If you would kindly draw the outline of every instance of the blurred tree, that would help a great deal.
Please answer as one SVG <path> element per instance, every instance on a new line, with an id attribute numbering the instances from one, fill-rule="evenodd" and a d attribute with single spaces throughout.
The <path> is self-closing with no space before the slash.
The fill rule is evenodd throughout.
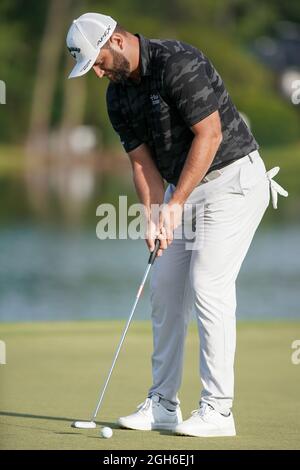
<path id="1" fill-rule="evenodd" d="M 50 0 L 49 5 L 46 24 L 39 52 L 38 64 L 33 97 L 29 131 L 27 148 L 30 155 L 48 153 L 48 144 L 54 93 L 57 79 L 58 67 L 64 41 L 66 29 L 70 16 L 70 9 L 75 0 Z"/>
<path id="2" fill-rule="evenodd" d="M 28 122 L 28 110 L 31 98 L 33 80 L 37 54 L 36 55 L 37 45 L 44 26 L 45 12 L 45 3 L 47 6 L 48 0 L 39 3 L 35 0 L 1 0 L 0 5 L 0 56 L 1 60 L 0 77 L 7 85 L 7 105 L 1 109 L 0 118 L 0 138 L 2 142 L 9 141 L 20 142 L 24 136 L 24 132 Z"/>
<path id="3" fill-rule="evenodd" d="M 85 119 L 85 114 L 87 95 L 87 80 L 73 79 L 68 81 L 67 77 L 74 66 L 75 62 L 65 47 L 62 55 L 65 63 L 63 71 L 63 95 L 59 135 L 61 150 L 70 153 L 69 139 L 70 131 L 75 127 L 82 125 Z M 83 3 L 79 0 L 73 0 L 71 5 L 72 9 L 72 18 L 77 18 L 81 13 L 80 9 Z"/>
<path id="4" fill-rule="evenodd" d="M 270 34 L 278 20 L 300 21 L 300 0 L 285 2 L 277 0 L 200 0 L 178 0 L 142 2 L 137 0 L 62 0 L 0 0 L 0 35 L 1 79 L 7 84 L 7 105 L 0 107 L 0 137 L 2 141 L 22 142 L 28 130 L 29 140 L 39 147 L 39 134 L 48 135 L 49 128 L 58 127 L 65 129 L 83 123 L 93 124 L 98 123 L 103 135 L 105 144 L 117 142 L 106 115 L 105 98 L 106 80 L 100 81 L 89 74 L 88 78 L 68 81 L 66 77 L 73 64 L 65 49 L 65 36 L 71 19 L 87 11 L 96 11 L 113 16 L 126 28 L 133 32 L 138 31 L 149 37 L 174 37 L 191 43 L 198 47 L 212 59 L 222 75 L 239 108 L 243 107 L 243 111 L 252 113 L 255 120 L 254 102 L 267 104 L 266 96 L 274 103 L 272 121 L 278 130 L 274 138 L 277 143 L 282 139 L 295 139 L 299 131 L 295 111 L 278 96 L 273 78 L 249 55 L 247 45 L 260 34 Z M 259 107 L 261 136 L 269 143 L 268 123 L 263 116 L 268 114 L 268 107 Z M 288 134 L 280 131 L 281 109 L 285 110 L 285 126 L 290 129 Z M 42 152 L 48 146 L 41 143 Z"/>

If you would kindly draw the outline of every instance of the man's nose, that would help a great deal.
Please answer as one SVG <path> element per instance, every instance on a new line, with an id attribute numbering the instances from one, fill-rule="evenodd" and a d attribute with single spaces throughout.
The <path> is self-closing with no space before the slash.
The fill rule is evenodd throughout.
<path id="1" fill-rule="evenodd" d="M 104 71 L 100 69 L 101 68 L 97 66 L 93 66 L 93 69 L 98 78 L 103 78 L 103 77 L 105 73 Z"/>

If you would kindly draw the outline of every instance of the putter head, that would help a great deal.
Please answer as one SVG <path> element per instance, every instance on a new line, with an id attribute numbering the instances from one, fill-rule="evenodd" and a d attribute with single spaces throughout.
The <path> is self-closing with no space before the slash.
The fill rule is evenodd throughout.
<path id="1" fill-rule="evenodd" d="M 96 423 L 93 421 L 74 421 L 71 425 L 71 427 L 81 429 L 95 429 L 96 427 Z"/>

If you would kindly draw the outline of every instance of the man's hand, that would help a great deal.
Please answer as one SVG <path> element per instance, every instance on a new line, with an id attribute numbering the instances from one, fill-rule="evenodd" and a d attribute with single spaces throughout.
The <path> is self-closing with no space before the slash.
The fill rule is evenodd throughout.
<path id="1" fill-rule="evenodd" d="M 146 236 L 146 241 L 150 251 L 154 250 L 155 243 L 155 239 L 159 238 L 160 242 L 160 248 L 158 252 L 157 256 L 162 256 L 163 252 L 172 242 L 174 238 L 174 231 L 182 222 L 183 205 L 176 203 L 170 203 L 161 205 L 159 211 L 158 220 L 150 220 L 148 224 L 148 228 Z"/>
<path id="2" fill-rule="evenodd" d="M 153 219 L 149 219 L 147 225 L 147 230 L 145 236 L 145 240 L 148 247 L 151 253 L 154 250 L 155 246 L 155 241 L 158 237 L 159 232 L 158 227 L 158 225 Z"/>
<path id="3" fill-rule="evenodd" d="M 183 206 L 182 204 L 169 202 L 169 203 L 163 205 L 159 215 L 159 232 L 164 235 L 168 246 L 172 243 L 174 236 L 174 230 L 181 224 L 182 220 Z"/>

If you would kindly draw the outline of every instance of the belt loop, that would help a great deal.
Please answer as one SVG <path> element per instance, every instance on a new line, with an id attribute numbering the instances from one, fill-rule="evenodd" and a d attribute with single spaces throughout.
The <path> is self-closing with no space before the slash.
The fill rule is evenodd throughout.
<path id="1" fill-rule="evenodd" d="M 254 160 L 252 156 L 250 155 L 252 154 L 248 154 L 249 159 L 252 164 L 253 164 Z"/>

